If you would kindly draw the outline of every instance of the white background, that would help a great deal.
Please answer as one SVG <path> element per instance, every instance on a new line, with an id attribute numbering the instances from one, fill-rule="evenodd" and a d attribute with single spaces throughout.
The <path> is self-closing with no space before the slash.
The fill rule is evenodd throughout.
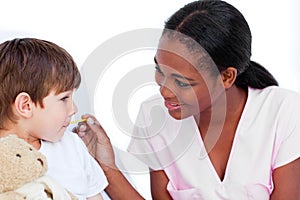
<path id="1" fill-rule="evenodd" d="M 35 37 L 48 40 L 54 42 L 63 47 L 73 56 L 79 67 L 83 64 L 85 60 L 91 52 L 105 41 L 118 34 L 135 29 L 142 28 L 162 28 L 165 20 L 175 11 L 190 1 L 184 0 L 165 0 L 161 1 L 155 0 L 151 1 L 141 0 L 90 1 L 34 0 L 19 1 L 15 0 L 6 1 L 2 0 L 0 2 L 1 11 L 0 14 L 0 42 L 17 37 Z M 300 72 L 299 60 L 300 44 L 300 13 L 299 15 L 300 3 L 298 0 L 286 0 L 282 1 L 276 0 L 227 0 L 243 13 L 251 28 L 253 37 L 253 52 L 252 60 L 257 61 L 268 69 L 277 79 L 280 85 L 283 87 L 300 92 L 300 78 L 297 77 Z M 123 148 L 122 143 L 127 146 L 128 138 L 121 139 L 112 135 L 114 125 L 109 112 L 97 107 L 94 112 L 103 124 L 115 145 Z M 150 197 L 146 177 L 138 176 L 133 179 L 137 184 L 138 189 L 148 200 Z M 147 61 L 148 57 L 138 56 L 130 60 L 131 64 L 137 66 L 144 62 L 148 64 L 152 62 L 152 54 Z M 128 105 L 129 111 L 134 118 L 138 106 L 135 100 L 134 103 Z M 99 98 L 104 98 L 108 96 L 109 91 L 102 90 Z M 87 103 L 82 98 L 77 101 L 78 106 L 80 107 Z M 112 77 L 118 77 L 121 75 L 115 74 L 111 74 Z M 144 61 L 138 60 L 138 58 L 146 60 Z"/>

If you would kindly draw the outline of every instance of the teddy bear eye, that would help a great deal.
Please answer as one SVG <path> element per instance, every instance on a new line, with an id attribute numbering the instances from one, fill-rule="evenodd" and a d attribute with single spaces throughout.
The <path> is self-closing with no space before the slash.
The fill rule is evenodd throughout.
<path id="1" fill-rule="evenodd" d="M 21 155 L 20 154 L 16 154 L 16 158 L 17 157 L 21 158 Z"/>
<path id="2" fill-rule="evenodd" d="M 32 148 L 29 148 L 30 151 L 32 151 Z"/>

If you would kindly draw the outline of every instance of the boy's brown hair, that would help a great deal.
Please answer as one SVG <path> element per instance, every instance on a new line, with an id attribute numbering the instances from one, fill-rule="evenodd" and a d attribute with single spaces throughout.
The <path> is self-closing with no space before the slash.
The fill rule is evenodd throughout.
<path id="1" fill-rule="evenodd" d="M 51 42 L 34 38 L 18 38 L 12 40 L 6 41 L 0 44 L 0 124 L 0 129 L 5 128 L 3 123 L 8 120 L 15 122 L 16 118 L 13 113 L 12 106 L 18 94 L 22 92 L 25 92 L 29 94 L 33 102 L 43 107 L 43 100 L 51 91 L 55 91 L 57 94 L 66 91 L 74 89 L 79 87 L 81 80 L 80 73 L 72 57 L 66 50 Z"/>

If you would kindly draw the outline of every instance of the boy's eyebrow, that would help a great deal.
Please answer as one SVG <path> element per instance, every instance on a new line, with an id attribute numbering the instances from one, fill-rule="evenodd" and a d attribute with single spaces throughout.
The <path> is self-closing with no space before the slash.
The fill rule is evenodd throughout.
<path id="1" fill-rule="evenodd" d="M 171 76 L 182 79 L 185 79 L 189 81 L 196 81 L 194 79 L 186 77 L 176 73 L 172 73 Z M 154 56 L 154 61 L 157 66 L 158 67 L 159 67 L 158 63 L 155 57 Z"/>

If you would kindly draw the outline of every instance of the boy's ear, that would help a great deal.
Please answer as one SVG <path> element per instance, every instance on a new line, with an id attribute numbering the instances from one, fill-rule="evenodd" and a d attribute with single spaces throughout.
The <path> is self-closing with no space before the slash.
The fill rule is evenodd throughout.
<path id="1" fill-rule="evenodd" d="M 15 99 L 15 103 L 14 103 L 17 114 L 23 117 L 28 118 L 32 116 L 33 106 L 34 103 L 33 103 L 31 98 L 29 94 L 25 92 L 20 92 Z"/>
<path id="2" fill-rule="evenodd" d="M 237 69 L 233 67 L 228 67 L 228 68 L 224 70 L 221 72 L 221 76 L 223 83 L 223 85 L 225 89 L 229 89 L 234 83 L 236 79 L 237 75 Z"/>

